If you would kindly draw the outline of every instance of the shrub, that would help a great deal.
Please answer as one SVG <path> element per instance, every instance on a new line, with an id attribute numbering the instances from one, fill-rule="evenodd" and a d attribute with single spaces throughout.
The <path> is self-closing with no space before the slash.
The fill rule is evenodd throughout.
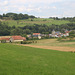
<path id="1" fill-rule="evenodd" d="M 60 37 L 56 40 L 61 41 L 63 39 Z"/>
<path id="2" fill-rule="evenodd" d="M 21 41 L 21 44 L 27 44 L 27 42 L 25 41 Z"/>
<path id="3" fill-rule="evenodd" d="M 6 43 L 6 40 L 1 40 L 1 43 Z"/>
<path id="4" fill-rule="evenodd" d="M 33 43 L 33 41 L 21 41 L 21 44 L 29 44 Z"/>

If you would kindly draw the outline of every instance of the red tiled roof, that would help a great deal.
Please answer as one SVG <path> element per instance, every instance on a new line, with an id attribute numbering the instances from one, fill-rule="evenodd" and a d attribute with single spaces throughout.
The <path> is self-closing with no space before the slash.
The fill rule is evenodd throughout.
<path id="1" fill-rule="evenodd" d="M 66 31 L 66 33 L 69 33 L 69 31 Z"/>
<path id="2" fill-rule="evenodd" d="M 24 38 L 23 36 L 23 40 L 26 40 L 25 36 Z"/>
<path id="3" fill-rule="evenodd" d="M 39 35 L 41 33 L 33 33 L 33 35 Z"/>
<path id="4" fill-rule="evenodd" d="M 13 36 L 11 37 L 15 40 L 26 40 L 26 38 L 25 37 L 17 36 Z"/>
<path id="5" fill-rule="evenodd" d="M 9 40 L 11 38 L 0 38 L 0 40 Z"/>

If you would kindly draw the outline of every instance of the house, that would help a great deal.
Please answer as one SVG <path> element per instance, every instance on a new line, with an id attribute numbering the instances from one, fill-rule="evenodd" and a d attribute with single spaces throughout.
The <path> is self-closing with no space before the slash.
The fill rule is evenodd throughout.
<path id="1" fill-rule="evenodd" d="M 69 36 L 69 32 L 71 31 L 67 31 L 65 32 L 66 36 Z"/>
<path id="2" fill-rule="evenodd" d="M 39 33 L 33 33 L 32 37 L 33 35 L 33 38 L 35 38 L 41 39 L 41 34 Z"/>
<path id="3" fill-rule="evenodd" d="M 61 33 L 62 32 L 58 31 L 54 33 L 57 35 L 60 35 Z"/>
<path id="4" fill-rule="evenodd" d="M 51 35 L 50 33 L 49 36 L 50 37 L 61 37 L 61 32 L 59 31 L 55 32 L 57 31 L 53 30 Z"/>
<path id="5" fill-rule="evenodd" d="M 37 35 L 42 35 L 39 33 L 34 33 L 32 34 L 36 36 Z"/>
<path id="6" fill-rule="evenodd" d="M 32 37 L 32 35 L 30 34 L 26 36 L 31 39 Z"/>
<path id="7" fill-rule="evenodd" d="M 41 34 L 41 37 L 45 37 L 49 34 Z"/>
<path id="8" fill-rule="evenodd" d="M 25 37 L 19 36 L 11 36 L 10 38 L 10 42 L 16 42 L 25 41 L 27 39 Z"/>
<path id="9" fill-rule="evenodd" d="M 55 30 L 53 30 L 52 33 L 52 35 L 55 35 Z"/>

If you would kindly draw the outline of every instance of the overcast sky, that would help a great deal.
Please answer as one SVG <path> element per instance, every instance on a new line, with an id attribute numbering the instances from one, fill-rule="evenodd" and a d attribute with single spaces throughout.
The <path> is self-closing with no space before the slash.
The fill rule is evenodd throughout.
<path id="1" fill-rule="evenodd" d="M 0 0 L 0 14 L 11 12 L 18 13 L 20 13 L 32 15 L 39 17 L 45 17 L 43 18 L 54 17 L 52 16 L 57 17 L 71 17 L 75 16 L 75 0 Z"/>

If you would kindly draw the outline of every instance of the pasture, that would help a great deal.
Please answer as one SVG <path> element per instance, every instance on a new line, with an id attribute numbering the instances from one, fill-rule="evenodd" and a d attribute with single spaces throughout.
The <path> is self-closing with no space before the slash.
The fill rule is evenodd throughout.
<path id="1" fill-rule="evenodd" d="M 35 48 L 23 46 L 14 45 L 10 44 L 0 44 L 0 75 L 75 75 L 75 53 L 68 52 L 64 52 L 52 50 L 45 49 Z"/>
<path id="2" fill-rule="evenodd" d="M 2 22 L 4 22 L 9 26 L 14 26 L 19 27 L 17 26 L 22 27 L 26 25 L 32 25 L 37 24 L 42 25 L 40 24 L 52 25 L 52 24 L 59 25 L 68 23 L 72 23 L 70 21 L 64 20 L 58 20 L 48 19 L 38 18 L 36 19 L 37 18 L 33 19 L 33 21 L 30 20 L 32 19 L 24 20 L 7 20 Z"/>

